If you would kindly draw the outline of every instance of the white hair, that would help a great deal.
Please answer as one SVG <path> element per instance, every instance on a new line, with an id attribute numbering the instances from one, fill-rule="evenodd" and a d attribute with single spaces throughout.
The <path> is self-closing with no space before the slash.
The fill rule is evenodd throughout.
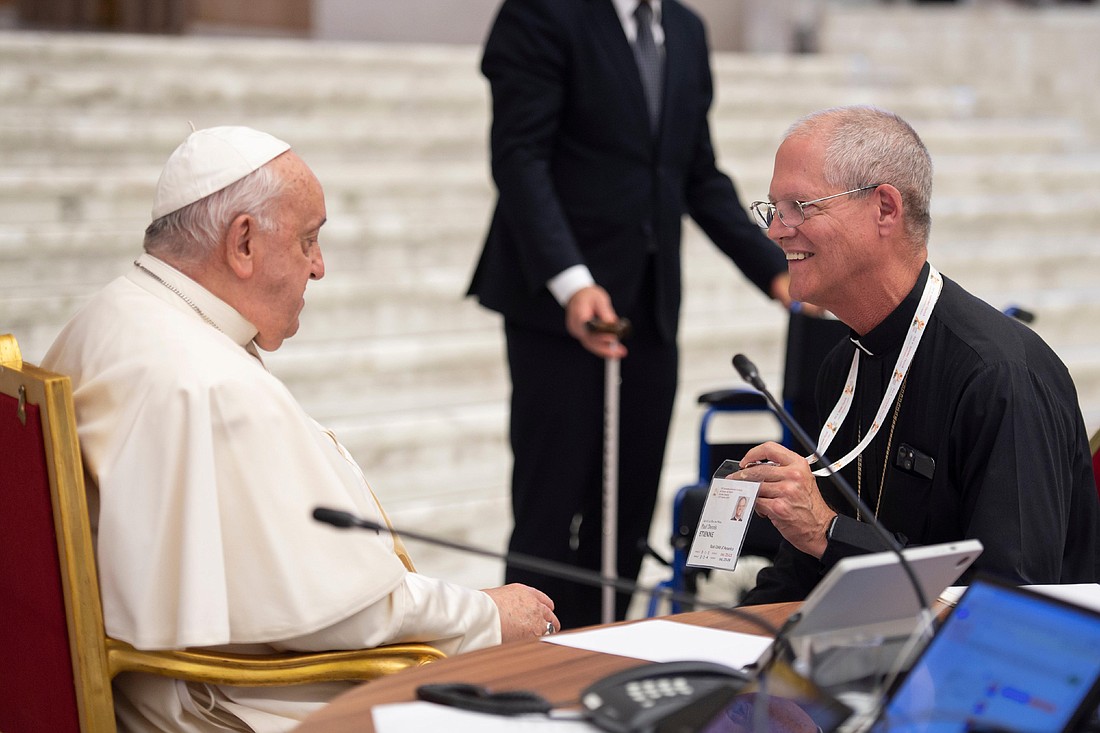
<path id="1" fill-rule="evenodd" d="M 220 244 L 230 223 L 242 214 L 251 214 L 260 230 L 271 230 L 275 225 L 272 216 L 277 201 L 284 188 L 285 180 L 269 165 L 265 165 L 223 189 L 180 209 L 169 213 L 152 222 L 145 231 L 144 250 L 150 254 L 178 262 L 198 263 L 204 261 Z"/>
<path id="2" fill-rule="evenodd" d="M 827 109 L 812 113 L 798 120 L 787 131 L 784 138 L 822 134 L 825 141 L 824 179 L 829 184 L 843 190 L 876 184 L 889 184 L 900 190 L 906 215 L 905 228 L 908 236 L 917 246 L 927 246 L 931 227 L 930 206 L 933 172 L 931 156 L 916 131 L 897 114 L 872 106 L 847 106 Z M 870 192 L 860 192 L 855 196 L 867 196 Z"/>

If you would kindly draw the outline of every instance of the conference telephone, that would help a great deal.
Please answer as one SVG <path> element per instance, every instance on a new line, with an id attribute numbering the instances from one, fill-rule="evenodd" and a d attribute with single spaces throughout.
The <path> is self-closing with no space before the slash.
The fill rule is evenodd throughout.
<path id="1" fill-rule="evenodd" d="M 581 696 L 584 717 L 597 726 L 613 733 L 667 733 L 698 730 L 699 724 L 683 725 L 684 720 L 705 722 L 750 681 L 747 675 L 731 668 L 709 662 L 671 662 L 642 665 L 604 678 L 585 689 Z M 437 683 L 418 686 L 416 691 L 418 699 L 482 713 L 508 716 L 535 713 L 550 714 L 555 706 L 535 693 L 521 690 L 493 692 L 481 686 L 459 683 Z"/>
<path id="2" fill-rule="evenodd" d="M 659 733 L 698 729 L 696 722 L 706 721 L 737 692 L 750 683 L 750 677 L 743 672 L 716 663 L 688 661 L 646 664 L 611 675 L 587 687 L 581 694 L 581 702 L 590 721 L 602 729 L 616 733 Z"/>

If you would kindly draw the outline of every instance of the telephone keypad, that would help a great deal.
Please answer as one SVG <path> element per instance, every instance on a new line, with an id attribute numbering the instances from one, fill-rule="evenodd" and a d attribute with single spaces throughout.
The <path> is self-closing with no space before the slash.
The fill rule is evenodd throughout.
<path id="1" fill-rule="evenodd" d="M 653 708 L 661 699 L 691 695 L 695 689 L 685 677 L 678 676 L 670 678 L 664 677 L 646 679 L 629 682 L 625 685 L 625 692 L 631 699 L 643 708 Z"/>

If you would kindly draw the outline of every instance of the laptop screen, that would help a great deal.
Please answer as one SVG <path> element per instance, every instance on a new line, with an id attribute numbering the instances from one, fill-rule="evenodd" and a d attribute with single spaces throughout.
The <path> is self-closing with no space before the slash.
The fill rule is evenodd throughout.
<path id="1" fill-rule="evenodd" d="M 908 635 L 916 626 L 920 605 L 908 575 L 894 552 L 888 551 L 842 558 L 829 572 L 807 597 L 799 609 L 801 617 L 787 633 L 795 638 L 854 629 L 863 634 Z M 977 540 L 962 541 L 908 548 L 903 553 L 930 603 L 965 571 L 982 552 L 982 544 Z"/>
<path id="2" fill-rule="evenodd" d="M 875 732 L 940 733 L 971 731 L 1008 731 L 1032 733 L 1056 733 L 1067 730 L 1095 707 L 1100 683 L 1100 614 L 1019 588 L 980 579 L 973 583 L 891 696 L 874 728 Z"/>

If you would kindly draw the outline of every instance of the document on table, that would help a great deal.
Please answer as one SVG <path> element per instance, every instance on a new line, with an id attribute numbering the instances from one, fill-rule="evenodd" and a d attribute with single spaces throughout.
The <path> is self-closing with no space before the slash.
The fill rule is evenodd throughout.
<path id="1" fill-rule="evenodd" d="M 543 637 L 541 641 L 593 651 L 641 659 L 654 662 L 683 661 L 708 661 L 739 669 L 756 663 L 772 644 L 772 637 L 721 630 L 661 619 L 655 619 L 629 624 L 564 633 Z"/>
<path id="2" fill-rule="evenodd" d="M 617 626 L 563 633 L 542 637 L 542 641 L 576 648 L 657 662 L 698 660 L 716 662 L 730 667 L 741 668 L 756 663 L 772 644 L 772 637 L 721 630 L 661 619 L 655 619 Z M 580 718 L 551 718 L 539 715 L 499 716 L 471 712 L 436 704 L 419 702 L 377 705 L 371 710 L 376 733 L 403 733 L 410 730 L 446 730 L 452 733 L 589 733 L 600 729 Z"/>
<path id="3" fill-rule="evenodd" d="M 410 731 L 447 731 L 451 733 L 588 733 L 600 731 L 597 727 L 579 717 L 557 719 L 535 714 L 516 716 L 503 716 L 474 712 L 423 701 L 379 705 L 372 707 L 372 719 L 376 733 L 406 733 Z M 562 713 L 566 715 L 575 715 L 575 713 Z"/>
<path id="4" fill-rule="evenodd" d="M 1094 610 L 1100 611 L 1100 584 L 1094 583 L 1081 583 L 1077 584 L 1048 584 L 1023 586 L 1041 593 Z"/>
<path id="5" fill-rule="evenodd" d="M 1022 587 L 1091 609 L 1100 611 L 1100 584 L 1094 583 L 1078 583 L 1074 584 L 1046 584 L 1026 585 Z M 948 605 L 954 606 L 968 586 L 952 586 L 944 591 L 938 599 Z"/>

